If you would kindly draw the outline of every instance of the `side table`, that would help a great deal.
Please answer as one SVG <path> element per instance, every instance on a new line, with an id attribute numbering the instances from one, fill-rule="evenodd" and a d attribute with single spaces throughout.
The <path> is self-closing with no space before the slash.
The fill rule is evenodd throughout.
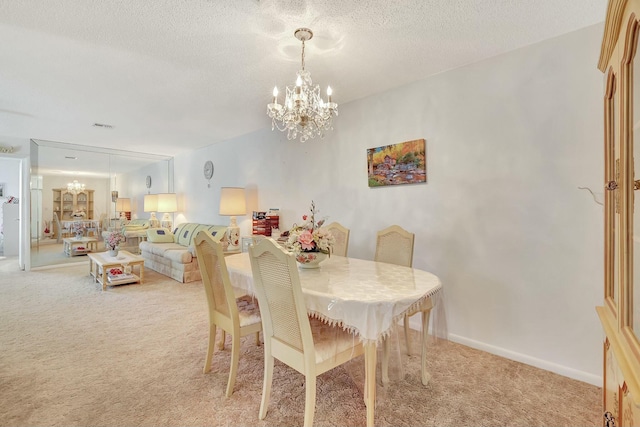
<path id="1" fill-rule="evenodd" d="M 92 237 L 85 237 L 79 238 L 73 237 L 63 238 L 63 250 L 66 255 L 70 257 L 81 255 L 84 255 L 92 251 L 97 251 L 97 239 Z M 81 246 L 84 249 L 80 249 Z"/>

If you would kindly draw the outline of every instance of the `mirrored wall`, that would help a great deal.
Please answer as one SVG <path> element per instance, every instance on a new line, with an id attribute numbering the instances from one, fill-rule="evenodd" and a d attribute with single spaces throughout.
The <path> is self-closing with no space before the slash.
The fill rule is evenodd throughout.
<path id="1" fill-rule="evenodd" d="M 86 261 L 86 257 L 75 257 L 64 254 L 59 230 L 73 221 L 81 221 L 98 226 L 98 248 L 102 248 L 101 231 L 114 226 L 124 212 L 130 219 L 149 218 L 150 213 L 144 211 L 143 199 L 145 194 L 153 194 L 173 192 L 173 159 L 167 156 L 69 144 L 42 140 L 31 140 L 31 214 L 30 229 L 31 239 L 30 262 L 31 268 L 82 261 Z"/>

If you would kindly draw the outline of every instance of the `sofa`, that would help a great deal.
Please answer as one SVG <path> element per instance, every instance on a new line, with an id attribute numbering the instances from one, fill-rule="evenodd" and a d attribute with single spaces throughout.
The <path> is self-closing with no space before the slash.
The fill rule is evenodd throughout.
<path id="1" fill-rule="evenodd" d="M 155 271 L 170 277 L 180 282 L 185 283 L 201 280 L 201 276 L 193 242 L 194 238 L 201 230 L 213 236 L 215 240 L 220 241 L 224 236 L 228 226 L 211 225 L 195 223 L 182 223 L 173 232 L 165 228 L 156 228 L 148 229 L 146 241 L 140 243 L 141 255 L 144 259 L 144 266 Z"/>
<path id="2" fill-rule="evenodd" d="M 125 241 L 119 245 L 119 249 L 128 251 L 134 254 L 139 254 L 139 244 L 146 239 L 146 233 L 150 226 L 150 219 L 133 219 L 120 227 L 110 228 L 102 233 L 103 240 L 106 239 L 109 234 L 114 231 L 120 231 L 125 237 Z"/>

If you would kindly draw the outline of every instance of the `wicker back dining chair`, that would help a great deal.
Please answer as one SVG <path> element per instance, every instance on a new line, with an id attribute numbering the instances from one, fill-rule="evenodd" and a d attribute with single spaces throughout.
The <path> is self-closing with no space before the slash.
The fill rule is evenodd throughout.
<path id="1" fill-rule="evenodd" d="M 207 233 L 200 231 L 194 239 L 197 260 L 201 273 L 207 299 L 209 312 L 209 335 L 208 348 L 203 372 L 206 373 L 210 371 L 215 344 L 217 326 L 221 329 L 221 340 L 218 348 L 223 351 L 225 340 L 225 332 L 232 335 L 231 360 L 229 377 L 225 396 L 229 397 L 233 392 L 239 362 L 240 350 L 240 338 L 252 334 L 256 333 L 256 345 L 260 345 L 259 334 L 262 328 L 260 313 L 256 303 L 248 296 L 236 298 L 229 278 L 221 243 L 217 242 Z"/>
<path id="2" fill-rule="evenodd" d="M 275 358 L 304 375 L 306 384 L 305 399 L 304 426 L 312 426 L 315 412 L 316 380 L 317 376 L 363 354 L 363 347 L 358 338 L 340 328 L 323 323 L 315 319 L 309 320 L 302 291 L 298 270 L 293 256 L 281 247 L 272 238 L 266 238 L 249 248 L 255 292 L 261 308 L 264 339 L 264 379 L 259 419 L 264 419 L 268 411 Z"/>
<path id="3" fill-rule="evenodd" d="M 343 256 L 347 257 L 350 230 L 346 228 L 337 222 L 333 222 L 326 226 L 333 236 L 335 241 L 331 253 L 336 255 Z"/>
<path id="4" fill-rule="evenodd" d="M 70 226 L 68 222 L 62 224 L 56 212 L 53 212 L 53 216 L 56 226 L 57 230 L 56 237 L 56 243 L 62 243 L 62 239 L 65 237 L 71 237 L 72 234 Z"/>
<path id="5" fill-rule="evenodd" d="M 409 232 L 396 224 L 382 230 L 377 233 L 376 248 L 374 260 L 380 262 L 384 262 L 408 267 L 412 267 L 415 234 Z"/>
<path id="6" fill-rule="evenodd" d="M 415 235 L 397 225 L 393 225 L 378 232 L 377 236 L 375 256 L 375 261 L 399 265 L 412 268 Z M 418 313 L 422 313 L 422 325 L 423 331 L 428 330 L 430 313 L 433 306 L 431 298 L 427 298 L 422 304 L 413 308 L 404 315 L 403 321 L 406 346 L 408 355 L 411 355 L 409 318 Z M 429 382 L 428 374 L 426 370 L 426 342 L 422 341 L 422 382 L 425 386 Z M 388 364 L 389 340 L 385 340 L 385 350 L 383 353 L 383 382 L 387 382 L 388 378 L 386 375 L 386 364 Z"/>

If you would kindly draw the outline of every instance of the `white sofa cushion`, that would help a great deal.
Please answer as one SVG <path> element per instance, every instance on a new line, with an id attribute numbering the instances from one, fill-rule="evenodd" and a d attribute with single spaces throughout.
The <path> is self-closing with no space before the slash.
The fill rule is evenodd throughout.
<path id="1" fill-rule="evenodd" d="M 141 242 L 140 247 L 142 251 L 151 253 L 151 254 L 160 256 L 172 261 L 184 264 L 190 263 L 194 258 L 190 251 L 185 247 L 176 243 L 154 243 L 146 241 L 148 242 Z"/>

